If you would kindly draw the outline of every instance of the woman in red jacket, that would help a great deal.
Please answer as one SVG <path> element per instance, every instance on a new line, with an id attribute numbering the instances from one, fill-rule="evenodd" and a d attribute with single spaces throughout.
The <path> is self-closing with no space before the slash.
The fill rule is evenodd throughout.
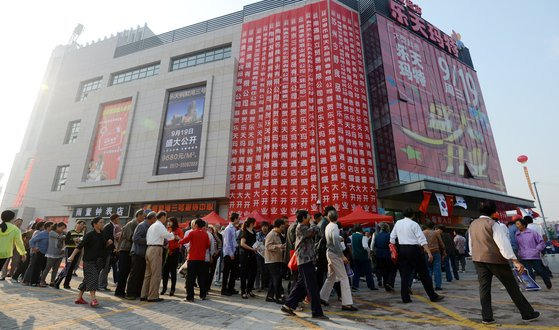
<path id="1" fill-rule="evenodd" d="M 169 241 L 166 259 L 164 264 L 162 277 L 163 281 L 163 288 L 160 294 L 162 295 L 166 293 L 168 283 L 169 273 L 171 277 L 171 286 L 169 294 L 170 296 L 174 295 L 175 291 L 177 276 L 177 269 L 179 260 L 180 252 L 180 246 L 179 242 L 183 237 L 183 231 L 179 228 L 177 219 L 173 217 L 170 217 L 167 223 L 167 227 L 170 232 L 174 233 L 174 239 Z"/>

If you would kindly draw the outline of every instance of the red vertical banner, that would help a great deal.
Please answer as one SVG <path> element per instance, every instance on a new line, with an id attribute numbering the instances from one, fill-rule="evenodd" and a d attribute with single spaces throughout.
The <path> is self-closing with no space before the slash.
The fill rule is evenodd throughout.
<path id="1" fill-rule="evenodd" d="M 238 212 L 243 215 L 254 210 L 271 219 L 278 216 L 294 214 L 298 208 L 318 212 L 317 202 L 327 205 L 335 205 L 343 215 L 359 204 L 366 210 L 376 210 L 376 202 L 367 103 L 357 13 L 330 1 L 322 1 L 245 23 L 242 32 L 234 118 L 230 186 L 230 212 Z M 338 54 L 338 63 L 333 63 L 337 53 L 343 52 L 343 59 Z M 344 36 L 334 38 L 333 33 Z"/>

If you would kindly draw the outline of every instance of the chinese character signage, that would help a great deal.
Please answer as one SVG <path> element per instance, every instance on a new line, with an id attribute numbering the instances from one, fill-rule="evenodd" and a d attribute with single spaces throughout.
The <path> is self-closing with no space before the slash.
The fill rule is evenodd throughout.
<path id="1" fill-rule="evenodd" d="M 109 218 L 113 214 L 117 214 L 121 217 L 125 218 L 129 216 L 130 210 L 130 204 L 113 204 L 109 205 L 96 205 L 73 207 L 72 218 L 91 218 L 98 217 Z"/>
<path id="2" fill-rule="evenodd" d="M 180 202 L 158 203 L 144 205 L 144 209 L 149 209 L 156 212 L 160 211 L 164 211 L 173 213 L 192 212 L 209 213 L 212 211 L 216 210 L 216 205 L 215 201 L 202 201 L 198 202 Z"/>
<path id="3" fill-rule="evenodd" d="M 130 112 L 132 105 L 132 99 L 108 104 L 102 106 L 101 113 L 98 124 L 96 137 L 85 180 L 87 182 L 97 182 L 116 179 L 121 162 L 124 141 L 128 128 Z"/>
<path id="4" fill-rule="evenodd" d="M 383 127 L 375 128 L 375 134 L 379 142 L 379 161 L 390 160 L 397 162 L 399 180 L 404 182 L 415 181 L 425 178 L 442 179 L 501 192 L 506 191 L 494 140 L 476 73 L 473 69 L 419 37 L 410 31 L 377 14 L 377 22 L 369 27 L 365 33 L 367 47 L 381 47 L 376 55 L 374 50 L 368 50 L 367 63 L 377 57 L 382 57 L 382 74 L 376 75 L 370 73 L 371 85 L 385 85 L 387 95 L 378 99 L 378 104 L 373 103 L 373 120 L 385 123 Z M 385 177 L 381 172 L 381 182 L 386 183 L 394 179 L 394 173 L 387 169 L 390 174 Z M 378 137 L 383 137 L 392 142 L 383 142 Z M 373 91 L 372 99 L 377 100 Z M 384 164 L 392 164 L 388 161 Z"/>
<path id="5" fill-rule="evenodd" d="M 399 24 L 408 28 L 416 34 L 421 36 L 432 42 L 441 49 L 445 50 L 454 56 L 458 58 L 458 47 L 455 39 L 442 32 L 421 17 L 421 9 L 410 1 L 408 0 L 405 1 L 389 0 L 390 16 Z"/>
<path id="6" fill-rule="evenodd" d="M 242 30 L 240 58 L 237 76 L 230 181 L 230 212 L 239 212 L 242 216 L 254 210 L 271 219 L 283 215 L 293 215 L 298 208 L 318 212 L 317 201 L 325 205 L 334 205 L 343 216 L 358 205 L 369 211 L 376 211 L 376 195 L 367 101 L 358 13 L 350 10 L 332 1 L 322 1 L 245 23 Z"/>
<path id="7" fill-rule="evenodd" d="M 157 175 L 173 174 L 197 172 L 199 167 L 199 163 L 202 129 L 206 90 L 206 86 L 199 86 L 169 93 L 167 108 L 160 149 Z"/>

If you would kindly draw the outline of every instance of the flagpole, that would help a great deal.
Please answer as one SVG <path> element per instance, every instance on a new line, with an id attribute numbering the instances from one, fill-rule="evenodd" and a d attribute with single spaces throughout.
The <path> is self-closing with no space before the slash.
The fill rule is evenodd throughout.
<path id="1" fill-rule="evenodd" d="M 536 182 L 533 182 L 538 202 L 542 217 L 544 223 L 546 236 L 549 238 L 549 234 L 547 228 L 547 226 L 545 218 L 544 211 L 542 207 L 541 202 L 537 188 Z"/>

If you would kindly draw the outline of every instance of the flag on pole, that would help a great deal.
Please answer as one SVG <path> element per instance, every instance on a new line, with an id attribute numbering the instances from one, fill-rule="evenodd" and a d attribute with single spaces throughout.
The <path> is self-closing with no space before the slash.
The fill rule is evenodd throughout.
<path id="1" fill-rule="evenodd" d="M 439 193 L 435 193 L 440 209 L 441 216 L 448 216 L 448 206 L 444 195 Z"/>
<path id="2" fill-rule="evenodd" d="M 430 200 L 432 193 L 433 192 L 423 191 L 423 200 L 420 205 L 419 207 L 419 211 L 426 214 Z"/>
<path id="3" fill-rule="evenodd" d="M 465 197 L 459 196 L 455 196 L 455 202 L 454 206 L 459 207 L 460 207 L 467 210 L 467 204 L 464 198 Z"/>
<path id="4" fill-rule="evenodd" d="M 523 217 L 526 216 L 530 216 L 535 219 L 536 218 L 540 217 L 540 215 L 535 211 L 530 208 L 524 209 L 526 208 L 523 208 L 517 207 L 517 214 Z"/>

